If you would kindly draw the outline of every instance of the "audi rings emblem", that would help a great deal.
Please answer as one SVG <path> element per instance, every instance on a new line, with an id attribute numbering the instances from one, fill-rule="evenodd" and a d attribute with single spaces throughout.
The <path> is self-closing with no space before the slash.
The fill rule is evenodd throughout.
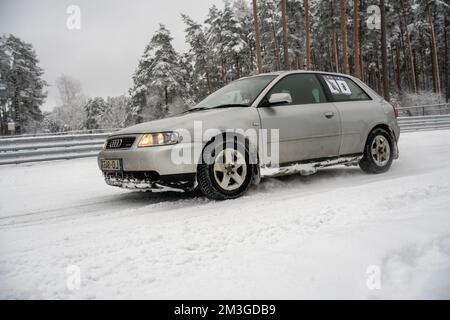
<path id="1" fill-rule="evenodd" d="M 112 139 L 114 140 L 110 140 L 109 145 L 110 148 L 116 149 L 121 147 L 122 143 L 122 139 Z"/>

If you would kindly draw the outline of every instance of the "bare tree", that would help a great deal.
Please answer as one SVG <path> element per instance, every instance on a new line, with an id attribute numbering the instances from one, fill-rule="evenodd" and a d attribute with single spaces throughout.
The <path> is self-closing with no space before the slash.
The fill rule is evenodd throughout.
<path id="1" fill-rule="evenodd" d="M 56 79 L 56 86 L 58 90 L 59 94 L 59 98 L 62 105 L 69 105 L 73 103 L 78 99 L 82 92 L 81 87 L 81 82 L 76 79 L 70 76 L 64 74 Z"/>
<path id="2" fill-rule="evenodd" d="M 59 93 L 60 105 L 55 108 L 52 113 L 59 123 L 60 130 L 73 130 L 82 129 L 85 118 L 85 114 L 83 108 L 88 98 L 83 94 L 81 84 L 77 79 L 67 75 L 62 75 L 56 80 L 56 84 Z"/>

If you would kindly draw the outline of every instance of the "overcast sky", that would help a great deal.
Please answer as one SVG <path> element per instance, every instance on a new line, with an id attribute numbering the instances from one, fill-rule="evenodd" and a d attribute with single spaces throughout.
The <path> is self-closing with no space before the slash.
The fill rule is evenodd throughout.
<path id="1" fill-rule="evenodd" d="M 161 22 L 172 32 L 174 48 L 179 51 L 184 51 L 188 48 L 184 38 L 184 25 L 179 14 L 184 13 L 201 22 L 205 20 L 209 7 L 215 4 L 223 8 L 222 0 L 90 0 L 73 1 L 55 0 L 0 0 L 0 34 L 12 34 L 33 45 L 40 61 L 40 65 L 45 71 L 44 78 L 49 84 L 47 101 L 42 109 L 48 111 L 56 105 L 58 94 L 55 85 L 55 79 L 62 74 L 68 74 L 81 81 L 84 92 L 90 96 L 114 96 L 126 93 L 131 85 L 131 78 L 146 45 L 150 40 L 152 35 Z M 70 15 L 66 12 L 69 5 L 78 5 L 81 11 L 81 30 L 69 30 L 65 24 Z"/>

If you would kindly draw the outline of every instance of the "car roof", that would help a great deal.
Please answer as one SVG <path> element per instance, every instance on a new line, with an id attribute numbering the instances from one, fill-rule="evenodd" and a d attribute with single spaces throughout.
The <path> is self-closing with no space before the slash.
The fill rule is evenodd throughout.
<path id="1" fill-rule="evenodd" d="M 351 77 L 353 76 L 346 74 L 329 72 L 312 70 L 293 70 L 291 71 L 279 71 L 266 73 L 262 73 L 255 75 L 250 76 L 241 78 L 241 79 L 257 77 L 262 76 L 272 75 L 275 76 L 285 75 L 303 73 L 321 74 L 338 76 Z"/>

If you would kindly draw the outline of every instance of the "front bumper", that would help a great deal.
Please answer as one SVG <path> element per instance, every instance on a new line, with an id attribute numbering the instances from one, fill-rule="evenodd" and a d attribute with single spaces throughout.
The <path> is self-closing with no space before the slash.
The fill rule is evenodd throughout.
<path id="1" fill-rule="evenodd" d="M 195 180 L 197 165 L 196 157 L 203 144 L 190 142 L 180 143 L 173 145 L 138 148 L 137 143 L 140 137 L 138 135 L 135 142 L 129 149 L 105 149 L 100 152 L 98 156 L 98 165 L 101 171 L 101 164 L 102 160 L 122 160 L 122 166 L 121 171 L 117 172 L 109 172 L 103 171 L 106 183 L 110 185 L 129 189 L 156 190 L 166 191 L 170 189 L 189 190 L 194 189 L 196 184 Z"/>
<path id="2" fill-rule="evenodd" d="M 177 192 L 194 190 L 197 184 L 196 179 L 196 173 L 184 174 L 180 174 L 160 176 L 156 175 L 154 171 L 146 172 L 123 172 L 104 172 L 105 182 L 109 185 L 127 189 L 137 190 L 141 190 L 145 191 L 148 190 L 156 192 L 169 191 L 173 191 Z"/>

